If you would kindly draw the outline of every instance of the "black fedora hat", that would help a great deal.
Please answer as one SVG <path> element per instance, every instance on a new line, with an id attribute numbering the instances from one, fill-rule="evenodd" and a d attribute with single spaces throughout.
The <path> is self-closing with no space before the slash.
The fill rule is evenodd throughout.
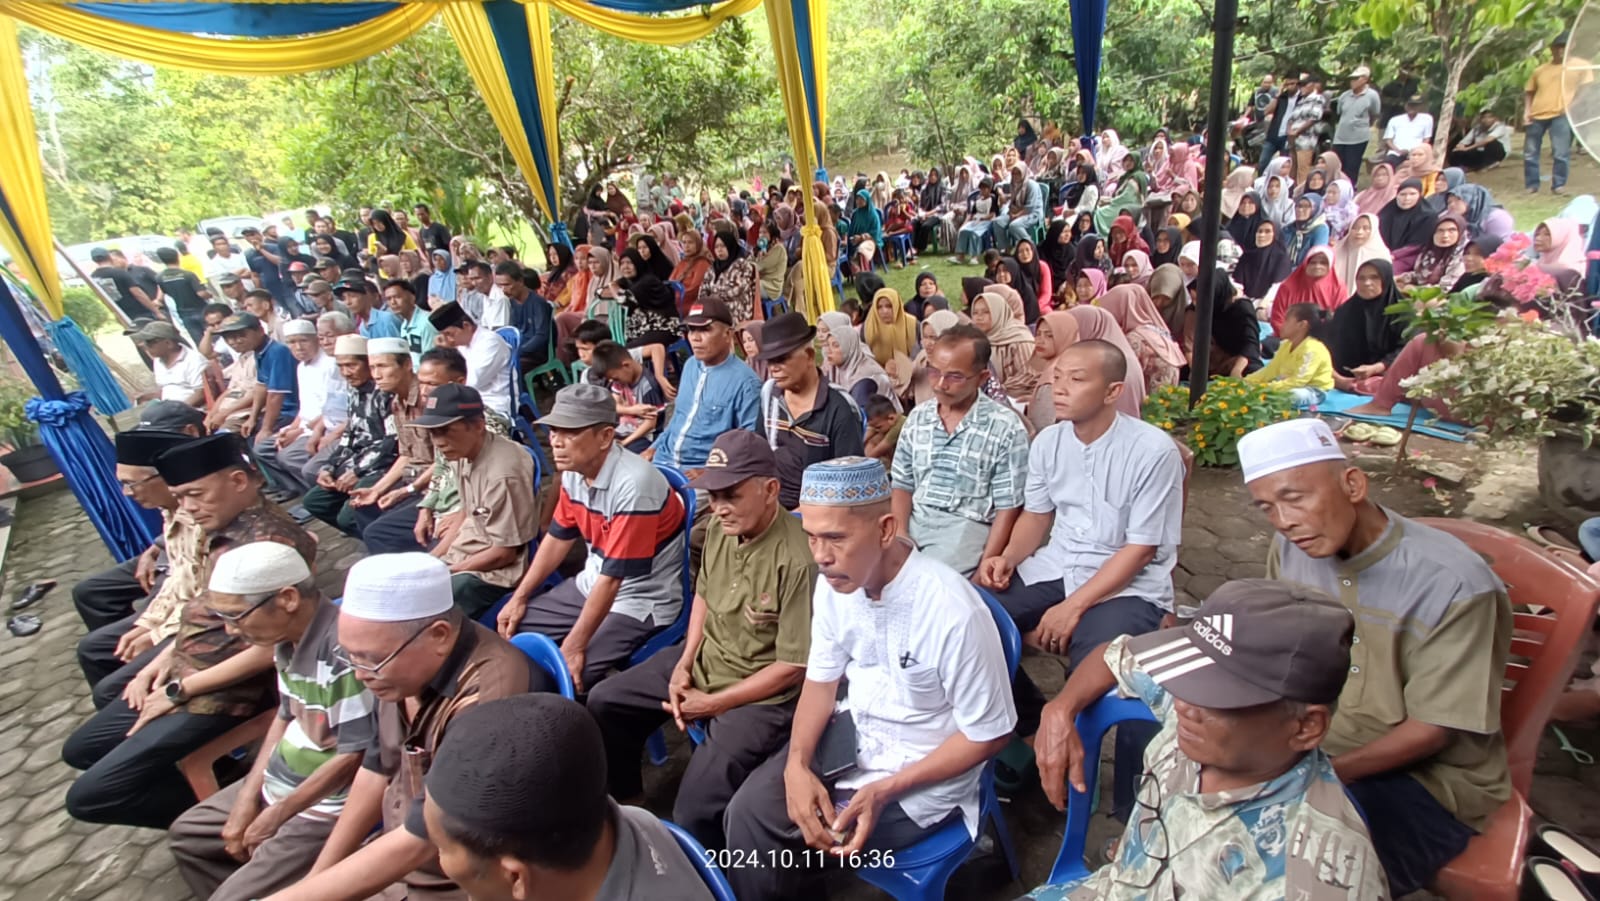
<path id="1" fill-rule="evenodd" d="M 779 315 L 767 322 L 761 333 L 759 351 L 756 358 L 761 361 L 770 361 L 784 357 L 799 348 L 809 344 L 816 338 L 816 328 L 809 323 L 801 313 L 791 312 Z"/>

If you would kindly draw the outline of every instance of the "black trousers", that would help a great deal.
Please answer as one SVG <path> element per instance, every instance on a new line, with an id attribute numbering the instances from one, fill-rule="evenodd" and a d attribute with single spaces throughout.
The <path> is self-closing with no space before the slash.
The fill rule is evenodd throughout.
<path id="1" fill-rule="evenodd" d="M 704 742 L 694 749 L 673 808 L 672 821 L 686 829 L 707 848 L 724 848 L 723 818 L 731 799 L 751 773 L 787 743 L 795 702 L 791 700 L 781 704 L 752 704 L 739 707 L 703 724 L 706 734 Z M 641 664 L 603 680 L 589 695 L 587 707 L 601 727 L 607 750 L 610 794 L 626 800 L 642 794 L 641 753 L 648 737 L 672 718 L 661 706 L 666 699 L 671 672 L 682 654 L 682 644 L 662 650 Z"/>
<path id="2" fill-rule="evenodd" d="M 936 216 L 925 219 L 921 219 L 916 222 L 913 233 L 913 246 L 919 254 L 925 251 L 937 236 L 942 223 L 939 218 Z"/>
<path id="3" fill-rule="evenodd" d="M 184 756 L 244 721 L 245 717 L 193 714 L 179 709 L 151 721 L 132 737 L 126 734 L 139 717 L 119 696 L 100 710 L 66 740 L 61 756 L 68 765 L 85 772 L 68 789 L 65 807 L 74 818 L 88 822 L 164 829 L 198 801 L 177 765 Z"/>
<path id="4" fill-rule="evenodd" d="M 780 901 L 817 898 L 821 868 L 804 868 L 817 860 L 817 854 L 803 855 L 804 844 L 799 828 L 790 820 L 787 809 L 784 771 L 787 761 L 787 743 L 747 778 L 728 807 L 724 822 L 729 850 L 740 852 L 744 860 L 759 861 L 759 865 L 725 868 L 734 896 L 742 901 Z M 865 846 L 866 850 L 898 850 L 906 847 L 962 816 L 959 808 L 951 810 L 947 816 L 926 828 L 918 825 L 908 817 L 898 803 L 891 803 L 884 809 Z M 831 794 L 836 804 L 847 801 L 853 792 L 836 790 Z M 785 860 L 772 852 L 792 852 L 791 866 L 784 866 Z"/>
<path id="5" fill-rule="evenodd" d="M 114 700 L 118 699 L 127 685 L 133 680 L 135 676 L 171 643 L 172 639 L 168 638 L 150 648 L 125 664 L 117 661 L 118 667 L 92 685 L 92 700 L 96 710 L 104 709 Z"/>
<path id="6" fill-rule="evenodd" d="M 426 552 L 428 548 L 418 544 L 414 535 L 419 512 L 420 496 L 412 496 L 386 510 L 380 510 L 376 505 L 365 507 L 353 507 L 357 529 L 362 540 L 371 554 L 380 554 L 414 552 Z"/>
<path id="7" fill-rule="evenodd" d="M 114 623 L 132 614 L 136 605 L 149 595 L 134 575 L 138 558 L 133 558 L 120 564 L 92 575 L 78 582 L 72 589 L 73 602 L 86 627 L 91 631 Z"/>
<path id="8" fill-rule="evenodd" d="M 1401 770 L 1368 777 L 1346 785 L 1347 792 L 1359 807 L 1368 826 L 1374 846 L 1388 878 L 1392 896 L 1397 898 L 1428 886 L 1444 866 L 1461 854 L 1476 831 L 1461 822 L 1419 783 Z"/>
<path id="9" fill-rule="evenodd" d="M 1368 145 L 1367 140 L 1360 143 L 1344 144 L 1334 144 L 1333 149 L 1340 160 L 1342 172 L 1350 179 L 1352 187 L 1358 185 L 1362 173 L 1365 153 Z"/>
<path id="10" fill-rule="evenodd" d="M 1452 150 L 1447 154 L 1447 165 L 1458 167 L 1470 172 L 1480 170 L 1502 161 L 1506 158 L 1505 148 L 1496 140 L 1485 147 L 1468 150 Z"/>
<path id="11" fill-rule="evenodd" d="M 77 643 L 77 656 L 81 671 L 91 689 L 125 665 L 115 654 L 116 645 L 131 628 L 140 614 L 134 613 L 109 624 L 93 629 Z"/>

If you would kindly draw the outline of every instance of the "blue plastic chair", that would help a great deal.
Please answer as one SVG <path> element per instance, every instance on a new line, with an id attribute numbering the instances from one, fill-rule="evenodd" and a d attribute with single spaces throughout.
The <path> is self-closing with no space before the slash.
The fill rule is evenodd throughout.
<path id="1" fill-rule="evenodd" d="M 520 372 L 520 330 L 513 326 L 502 326 L 495 329 L 496 334 L 509 344 L 511 349 L 510 364 L 509 368 L 511 380 L 509 396 L 512 400 L 512 422 L 514 433 L 522 436 L 520 440 L 525 444 L 534 444 L 536 439 L 527 415 L 537 415 L 537 407 L 530 392 L 525 390 Z"/>
<path id="2" fill-rule="evenodd" d="M 1082 771 L 1089 793 L 1079 792 L 1069 784 L 1065 832 L 1062 845 L 1047 882 L 1051 884 L 1073 883 L 1088 877 L 1092 871 L 1085 865 L 1084 854 L 1087 830 L 1092 810 L 1094 789 L 1097 785 L 1101 744 L 1107 732 L 1115 725 L 1125 722 L 1155 722 L 1154 715 L 1143 701 L 1137 698 L 1122 698 L 1113 690 L 1080 713 L 1076 719 L 1076 728 L 1085 751 Z"/>
<path id="3" fill-rule="evenodd" d="M 843 266 L 846 258 L 841 254 L 836 261 L 833 277 L 831 284 L 833 288 L 837 291 L 839 298 L 839 304 L 842 306 L 846 300 L 844 288 Z"/>
<path id="4" fill-rule="evenodd" d="M 938 901 L 945 897 L 945 887 L 950 877 L 967 859 L 975 846 L 964 822 L 956 820 L 909 847 L 893 852 L 893 866 L 863 867 L 855 872 L 864 881 L 886 892 L 899 901 Z M 979 824 L 991 824 L 1014 881 L 1019 875 L 1018 861 L 994 787 L 994 762 L 985 763 L 981 777 Z M 1021 657 L 1021 636 L 1010 616 L 991 594 L 979 587 L 978 592 L 988 608 L 999 632 L 1008 671 L 1013 678 Z"/>
<path id="5" fill-rule="evenodd" d="M 781 297 L 769 300 L 762 297 L 763 319 L 769 320 L 787 310 L 787 304 L 785 298 Z"/>
<path id="6" fill-rule="evenodd" d="M 557 691 L 561 696 L 570 700 L 575 698 L 574 686 L 563 655 L 553 640 L 543 634 L 530 632 L 517 634 L 511 640 L 511 644 L 520 650 L 553 678 L 557 685 Z"/>
<path id="7" fill-rule="evenodd" d="M 663 819 L 662 822 L 674 836 L 679 847 L 690 860 L 716 901 L 737 901 L 731 887 L 722 871 L 708 860 L 706 849 L 691 835 L 679 826 Z"/>
<path id="8" fill-rule="evenodd" d="M 903 265 L 908 264 L 913 245 L 912 235 L 908 233 L 890 236 L 889 241 L 891 249 Z"/>
<path id="9" fill-rule="evenodd" d="M 689 487 L 687 477 L 677 469 L 663 464 L 655 465 L 680 497 L 685 507 L 684 535 L 684 558 L 682 570 L 683 601 L 679 616 L 673 623 L 652 636 L 630 657 L 627 667 L 637 665 L 662 650 L 676 644 L 684 638 L 693 603 L 693 580 L 690 565 L 690 537 L 696 512 L 696 492 Z M 647 752 L 653 765 L 663 765 L 668 757 L 664 737 L 659 729 L 652 733 L 646 743 Z"/>

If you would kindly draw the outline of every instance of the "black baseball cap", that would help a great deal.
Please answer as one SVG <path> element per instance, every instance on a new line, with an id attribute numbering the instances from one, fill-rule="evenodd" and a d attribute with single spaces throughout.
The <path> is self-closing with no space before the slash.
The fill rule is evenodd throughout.
<path id="1" fill-rule="evenodd" d="M 1225 582 L 1205 601 L 1190 624 L 1133 637 L 1126 646 L 1140 669 L 1176 699 L 1199 707 L 1215 709 L 1241 709 L 1283 700 L 1330 705 L 1338 699 L 1349 671 L 1354 619 L 1349 610 L 1320 592 L 1302 585 L 1263 579 Z"/>
<path id="2" fill-rule="evenodd" d="M 178 432 L 187 426 L 203 427 L 205 420 L 204 412 L 180 401 L 166 400 L 157 400 L 146 405 L 140 412 L 136 429 L 173 432 Z"/>
<path id="3" fill-rule="evenodd" d="M 214 331 L 220 335 L 238 331 L 261 330 L 262 326 L 258 317 L 248 312 L 237 312 L 227 318 Z"/>
<path id="4" fill-rule="evenodd" d="M 715 298 L 698 300 L 688 310 L 684 318 L 685 325 L 696 327 L 704 327 L 714 321 L 721 322 L 732 327 L 733 323 L 732 313 L 727 304 Z"/>
<path id="5" fill-rule="evenodd" d="M 746 429 L 732 429 L 720 435 L 716 440 L 699 475 L 689 481 L 690 487 L 701 490 L 715 491 L 728 489 L 750 478 L 778 478 L 778 465 L 773 451 L 764 437 Z"/>
<path id="6" fill-rule="evenodd" d="M 447 383 L 431 390 L 425 402 L 422 413 L 407 424 L 413 427 L 428 429 L 442 427 L 462 419 L 483 419 L 485 408 L 480 393 L 472 387 L 456 383 Z"/>

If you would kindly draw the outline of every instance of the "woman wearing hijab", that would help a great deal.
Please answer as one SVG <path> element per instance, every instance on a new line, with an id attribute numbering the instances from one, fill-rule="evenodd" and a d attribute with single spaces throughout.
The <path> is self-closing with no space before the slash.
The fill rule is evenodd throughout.
<path id="1" fill-rule="evenodd" d="M 1182 183 L 1191 186 L 1200 184 L 1203 177 L 1202 167 L 1193 157 L 1196 147 L 1185 142 L 1170 147 L 1167 163 L 1164 169 L 1165 178 L 1156 178 L 1156 190 L 1176 191 L 1178 184 Z"/>
<path id="2" fill-rule="evenodd" d="M 370 219 L 372 230 L 368 237 L 367 251 L 374 259 L 386 255 L 397 255 L 406 250 L 418 251 L 418 245 L 409 233 L 398 225 L 390 212 L 383 209 L 374 209 Z"/>
<path id="3" fill-rule="evenodd" d="M 822 341 L 824 362 L 823 373 L 829 382 L 850 394 L 859 407 L 865 407 L 868 399 L 874 395 L 881 395 L 893 401 L 898 412 L 900 408 L 891 379 L 867 350 L 848 315 L 836 311 L 819 316 L 819 323 L 826 326 L 828 334 Z"/>
<path id="4" fill-rule="evenodd" d="M 957 234 L 956 245 L 957 256 L 952 261 L 959 265 L 966 265 L 970 259 L 976 258 L 982 253 L 985 236 L 991 233 L 992 222 L 1000 212 L 1000 198 L 994 193 L 994 181 L 986 176 L 980 181 L 977 189 L 967 201 L 965 218 Z"/>
<path id="5" fill-rule="evenodd" d="M 1305 261 L 1292 272 L 1279 286 L 1269 313 L 1268 320 L 1275 334 L 1281 335 L 1282 324 L 1290 306 L 1301 303 L 1313 304 L 1326 311 L 1336 310 L 1346 299 L 1349 293 L 1333 269 L 1333 251 L 1326 244 L 1312 248 L 1307 254 Z"/>
<path id="6" fill-rule="evenodd" d="M 1380 163 L 1372 168 L 1369 187 L 1355 195 L 1358 213 L 1370 213 L 1376 215 L 1393 200 L 1398 190 L 1400 179 L 1395 176 L 1395 167 L 1388 163 Z"/>
<path id="7" fill-rule="evenodd" d="M 1097 269 L 1105 273 L 1110 273 L 1111 261 L 1106 248 L 1106 240 L 1092 232 L 1087 234 L 1077 242 L 1074 253 L 1073 270 Z"/>
<path id="8" fill-rule="evenodd" d="M 752 321 L 744 324 L 738 330 L 740 345 L 746 363 L 763 383 L 770 377 L 770 363 L 759 359 L 760 344 L 765 321 Z"/>
<path id="9" fill-rule="evenodd" d="M 1149 259 L 1152 267 L 1158 267 L 1169 264 L 1175 264 L 1184 242 L 1182 230 L 1176 226 L 1170 225 L 1155 233 L 1153 242 L 1150 246 Z"/>
<path id="10" fill-rule="evenodd" d="M 1189 296 L 1181 269 L 1175 264 L 1164 264 L 1156 268 L 1150 278 L 1147 288 L 1147 292 L 1174 340 L 1180 340 L 1183 335 L 1183 329 Z"/>
<path id="11" fill-rule="evenodd" d="M 1430 243 L 1420 252 L 1412 269 L 1396 277 L 1398 286 L 1450 286 L 1464 273 L 1464 255 L 1469 238 L 1469 230 L 1465 219 L 1453 213 L 1445 212 L 1437 218 Z"/>
<path id="12" fill-rule="evenodd" d="M 583 307 L 590 318 L 608 315 L 612 305 L 619 296 L 615 286 L 620 276 L 614 255 L 604 247 L 591 247 L 588 266 L 591 275 L 588 284 Z"/>
<path id="13" fill-rule="evenodd" d="M 1040 375 L 1033 395 L 1027 406 L 1026 417 L 1032 430 L 1036 432 L 1056 422 L 1053 398 L 1053 386 L 1055 374 L 1055 361 L 1065 349 L 1079 341 L 1077 320 L 1065 310 L 1059 310 L 1046 315 L 1041 319 L 1035 339 L 1030 365 Z"/>
<path id="14" fill-rule="evenodd" d="M 1289 258 L 1292 264 L 1297 266 L 1304 261 L 1305 256 L 1311 247 L 1329 244 L 1329 229 L 1322 215 L 1322 198 L 1315 194 L 1305 194 L 1295 201 L 1295 220 L 1289 227 L 1286 233 Z"/>
<path id="15" fill-rule="evenodd" d="M 1410 270 L 1421 251 L 1431 240 L 1436 219 L 1422 203 L 1423 191 L 1421 182 L 1416 179 L 1407 179 L 1401 182 L 1394 200 L 1378 214 L 1379 234 L 1392 256 L 1394 273 L 1400 274 Z"/>
<path id="16" fill-rule="evenodd" d="M 915 294 L 905 302 L 905 310 L 920 323 L 935 311 L 949 309 L 949 303 L 940 290 L 936 277 L 932 272 L 922 271 L 915 277 Z"/>
<path id="17" fill-rule="evenodd" d="M 1253 301 L 1247 297 L 1236 296 L 1233 281 L 1225 277 L 1214 279 L 1212 339 L 1209 360 L 1210 375 L 1238 377 L 1261 368 L 1259 322 Z M 1186 346 L 1193 346 L 1194 315 L 1190 315 L 1186 320 Z"/>
<path id="18" fill-rule="evenodd" d="M 1031 240 L 1023 239 L 1017 243 L 1013 256 L 1018 266 L 1024 284 L 1017 288 L 1024 295 L 1025 309 L 1027 296 L 1030 292 L 1035 299 L 1034 305 L 1040 310 L 1035 316 L 1033 322 L 1037 321 L 1038 316 L 1045 313 L 1053 295 L 1054 282 L 1050 269 L 1041 262 L 1038 250 Z"/>
<path id="19" fill-rule="evenodd" d="M 630 244 L 644 261 L 649 272 L 663 282 L 670 280 L 673 267 L 656 238 L 646 232 L 640 232 L 631 237 Z"/>
<path id="20" fill-rule="evenodd" d="M 995 273 L 996 285 L 985 288 L 987 292 L 998 293 L 1010 302 L 1016 319 L 1025 324 L 1036 321 L 1039 315 L 1039 300 L 1034 288 L 1030 286 L 1019 262 L 1013 257 L 1002 257 Z M 993 289 L 997 286 L 1006 290 L 997 292 Z"/>
<path id="21" fill-rule="evenodd" d="M 1283 281 L 1294 270 L 1294 262 L 1290 259 L 1287 249 L 1278 238 L 1276 226 L 1271 221 L 1262 221 L 1250 244 L 1242 246 L 1241 258 L 1231 274 L 1243 289 L 1245 297 L 1255 301 L 1268 297 L 1273 286 Z"/>
<path id="22" fill-rule="evenodd" d="M 648 265 L 636 249 L 630 248 L 622 253 L 618 265 L 619 277 L 618 284 L 623 290 L 620 300 L 627 312 L 625 332 L 627 347 L 641 347 L 653 344 L 671 345 L 680 336 L 681 324 L 673 291 L 649 269 Z"/>
<path id="23" fill-rule="evenodd" d="M 1259 173 L 1253 187 L 1257 193 L 1264 196 L 1266 192 L 1266 187 L 1269 180 L 1276 177 L 1288 178 L 1292 167 L 1292 160 L 1287 157 L 1279 155 L 1274 157 Z"/>
<path id="24" fill-rule="evenodd" d="M 1116 218 L 1111 227 L 1108 253 L 1112 266 L 1120 268 L 1123 259 L 1129 250 L 1140 250 L 1148 252 L 1149 246 L 1140 234 L 1133 217 L 1128 214 L 1122 214 Z"/>
<path id="25" fill-rule="evenodd" d="M 1136 152 L 1129 152 L 1123 160 L 1123 172 L 1113 196 L 1104 202 L 1094 214 L 1095 231 L 1105 235 L 1117 217 L 1125 213 L 1135 213 L 1142 209 L 1149 187 L 1149 177 L 1142 167 L 1142 155 Z"/>
<path id="26" fill-rule="evenodd" d="M 873 205 L 871 192 L 864 189 L 854 193 L 846 236 L 846 242 L 851 252 L 846 274 L 851 271 L 849 267 L 854 267 L 857 254 L 866 255 L 861 249 L 863 242 L 870 241 L 874 252 L 879 252 L 883 246 L 882 219 L 877 208 Z M 867 264 L 870 270 L 870 257 Z"/>
<path id="27" fill-rule="evenodd" d="M 1569 220 L 1557 218 L 1543 220 L 1534 230 L 1532 249 L 1537 256 L 1537 264 L 1541 270 L 1553 276 L 1563 271 L 1584 273 L 1587 267 L 1586 254 L 1583 241 L 1577 224 Z"/>
<path id="28" fill-rule="evenodd" d="M 1485 224 L 1490 212 L 1497 208 L 1488 189 L 1476 184 L 1463 184 L 1450 190 L 1447 195 L 1446 209 L 1466 219 L 1471 236 L 1475 238 L 1486 233 Z"/>
<path id="29" fill-rule="evenodd" d="M 671 280 L 679 282 L 683 287 L 682 302 L 680 313 L 685 312 L 698 301 L 701 285 L 712 267 L 713 259 L 706 250 L 703 240 L 697 231 L 691 230 L 683 233 L 681 241 L 684 250 L 671 274 Z"/>
<path id="30" fill-rule="evenodd" d="M 1330 243 L 1343 237 L 1359 213 L 1354 200 L 1353 189 L 1348 179 L 1341 177 L 1330 182 L 1323 196 L 1323 215 L 1328 226 Z"/>
<path id="31" fill-rule="evenodd" d="M 657 242 L 668 261 L 673 267 L 683 255 L 681 245 L 677 238 L 677 227 L 675 222 L 670 219 L 663 219 L 650 226 L 648 232 Z"/>
<path id="32" fill-rule="evenodd" d="M 1257 171 L 1251 166 L 1239 166 L 1229 173 L 1224 180 L 1221 196 L 1221 214 L 1225 220 L 1230 220 L 1236 215 L 1240 201 L 1252 187 Z M 1259 197 L 1256 204 L 1259 206 Z"/>
<path id="33" fill-rule="evenodd" d="M 715 298 L 727 305 L 732 314 L 736 325 L 756 318 L 758 283 L 758 275 L 755 265 L 745 257 L 744 250 L 736 238 L 727 232 L 719 230 L 713 234 L 712 250 L 713 257 L 711 267 L 702 280 L 698 297 L 701 302 Z"/>
<path id="34" fill-rule="evenodd" d="M 1092 213 L 1084 212 L 1078 214 L 1071 219 L 1072 225 L 1069 236 L 1070 242 L 1075 248 L 1084 237 L 1094 233 L 1094 218 Z"/>
<path id="35" fill-rule="evenodd" d="M 1169 141 L 1164 137 L 1160 136 L 1159 132 L 1142 154 L 1145 171 L 1149 173 L 1151 179 L 1149 189 L 1163 191 L 1170 189 L 1170 181 L 1167 188 L 1159 187 L 1159 178 L 1165 175 L 1169 161 Z"/>
<path id="36" fill-rule="evenodd" d="M 1079 271 L 1074 280 L 1074 293 L 1077 305 L 1086 305 L 1094 303 L 1105 294 L 1109 286 L 1109 281 L 1105 272 L 1098 269 L 1088 268 Z"/>
<path id="37" fill-rule="evenodd" d="M 1033 352 L 1034 337 L 1025 324 L 1014 317 L 1007 301 L 998 294 L 991 291 L 986 291 L 973 300 L 970 309 L 973 324 L 988 336 L 992 351 L 991 360 L 999 374 L 999 379 L 1009 397 L 1023 402 L 1030 397 L 1037 382 L 1037 373 L 1027 364 Z"/>
<path id="38" fill-rule="evenodd" d="M 1342 177 L 1348 180 L 1359 173 L 1347 173 L 1343 171 L 1343 164 L 1336 152 L 1330 150 L 1322 153 L 1318 159 L 1317 166 L 1324 171 L 1326 178 L 1326 184 L 1330 185 Z"/>
<path id="39" fill-rule="evenodd" d="M 1099 205 L 1101 177 L 1092 157 L 1087 151 L 1080 150 L 1074 158 L 1074 173 L 1062 190 L 1060 201 L 1064 212 L 1069 218 L 1081 213 L 1092 213 Z"/>
<path id="40" fill-rule="evenodd" d="M 1048 270 L 1052 286 L 1057 289 L 1067 281 L 1069 272 L 1075 257 L 1075 251 L 1066 220 L 1058 220 L 1052 223 L 1039 250 L 1041 260 Z"/>
<path id="41" fill-rule="evenodd" d="M 1174 339 L 1145 289 L 1137 285 L 1130 284 L 1111 288 L 1099 302 L 1099 306 L 1113 317 L 1135 354 L 1148 392 L 1165 386 L 1178 384 L 1180 370 L 1186 363 L 1181 347 Z"/>
<path id="42" fill-rule="evenodd" d="M 865 340 L 874 359 L 881 365 L 889 367 L 898 355 L 906 358 L 907 363 L 917 352 L 917 320 L 907 312 L 897 291 L 887 286 L 876 291 L 868 310 L 864 325 Z"/>
<path id="43" fill-rule="evenodd" d="M 1466 176 L 1464 171 L 1456 166 L 1442 169 L 1439 176 L 1432 185 L 1427 187 L 1426 198 L 1426 204 L 1436 215 L 1445 211 L 1449 192 L 1466 184 Z"/>
<path id="44" fill-rule="evenodd" d="M 1347 292 L 1352 290 L 1358 268 L 1361 264 L 1374 259 L 1390 260 L 1390 252 L 1380 236 L 1377 215 L 1370 213 L 1360 213 L 1352 223 L 1347 235 L 1337 244 L 1333 259 L 1334 273 Z"/>
<path id="45" fill-rule="evenodd" d="M 1224 228 L 1225 233 L 1242 247 L 1248 247 L 1254 244 L 1256 233 L 1260 224 L 1268 219 L 1262 209 L 1262 198 L 1258 191 L 1252 189 L 1244 192 L 1237 205 L 1235 215 L 1230 218 Z"/>
<path id="46" fill-rule="evenodd" d="M 1142 405 L 1147 393 L 1142 367 L 1136 354 L 1113 315 L 1105 309 L 1094 306 L 1081 305 L 1066 312 L 1076 321 L 1079 341 L 1100 340 L 1116 346 L 1124 355 L 1127 367 L 1123 390 L 1116 402 L 1116 407 L 1119 412 L 1138 418 L 1142 415 Z M 1058 371 L 1062 360 L 1058 353 L 1055 363 Z"/>
<path id="47" fill-rule="evenodd" d="M 1147 287 L 1149 279 L 1155 269 L 1148 254 L 1140 250 L 1130 250 L 1124 256 L 1122 262 L 1122 270 L 1126 275 L 1128 282 L 1143 288 Z"/>
<path id="48" fill-rule="evenodd" d="M 1326 170 L 1320 167 L 1312 169 L 1307 175 L 1305 183 L 1298 192 L 1301 197 L 1308 194 L 1320 196 L 1324 194 L 1329 183 L 1329 178 Z"/>
<path id="49" fill-rule="evenodd" d="M 1101 133 L 1098 160 L 1099 173 L 1101 182 L 1108 185 L 1121 178 L 1124 172 L 1123 161 L 1131 151 L 1120 142 L 1117 132 L 1111 129 L 1106 129 Z"/>
<path id="50" fill-rule="evenodd" d="M 1263 214 L 1281 229 L 1287 229 L 1295 219 L 1295 202 L 1292 196 L 1293 180 L 1282 176 L 1270 176 L 1261 195 L 1261 206 Z"/>
<path id="51" fill-rule="evenodd" d="M 558 310 L 563 310 L 572 304 L 571 285 L 576 269 L 572 249 L 559 242 L 553 242 L 546 247 L 548 269 L 541 277 L 541 294 Z"/>
<path id="52" fill-rule="evenodd" d="M 1468 241 L 1463 256 L 1463 274 L 1447 289 L 1453 294 L 1463 293 L 1471 299 L 1476 300 L 1482 285 L 1486 283 L 1490 275 L 1485 264 L 1487 259 L 1497 251 L 1502 243 L 1501 239 L 1492 235 L 1483 235 Z"/>
<path id="53" fill-rule="evenodd" d="M 1424 198 L 1434 193 L 1433 187 L 1440 175 L 1440 168 L 1436 160 L 1436 155 L 1431 145 L 1425 143 L 1417 145 L 1410 150 L 1406 158 L 1396 171 L 1395 176 L 1402 182 L 1408 179 L 1418 179 Z"/>
<path id="54" fill-rule="evenodd" d="M 1330 323 L 1328 344 L 1335 367 L 1335 387 L 1345 391 L 1355 391 L 1358 382 L 1382 375 L 1405 345 L 1404 320 L 1386 312 L 1388 307 L 1403 300 L 1395 281 L 1393 265 L 1388 261 L 1375 259 L 1363 263 L 1358 269 L 1352 295 L 1336 310 Z"/>

